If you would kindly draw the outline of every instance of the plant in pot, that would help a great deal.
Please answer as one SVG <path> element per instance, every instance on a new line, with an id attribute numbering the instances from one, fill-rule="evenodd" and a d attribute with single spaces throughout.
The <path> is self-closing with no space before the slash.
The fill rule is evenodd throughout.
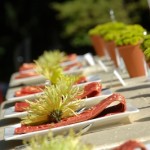
<path id="1" fill-rule="evenodd" d="M 88 35 L 89 33 L 90 38 L 96 54 L 101 57 L 105 56 L 105 45 L 103 40 L 99 33 L 99 28 L 103 27 L 103 25 L 97 25 L 97 26 L 89 30 Z"/>
<path id="2" fill-rule="evenodd" d="M 143 41 L 144 39 L 144 35 L 146 32 L 146 30 L 140 25 L 136 24 L 134 25 L 127 25 L 125 29 L 121 31 L 120 30 L 119 36 L 120 37 L 116 39 L 115 43 L 118 48 L 120 55 L 123 59 L 127 70 L 131 78 L 132 77 L 145 76 L 146 74 L 146 72 L 144 62 L 145 60 L 144 55 L 141 49 L 140 45 Z"/>
<path id="3" fill-rule="evenodd" d="M 144 39 L 142 43 L 141 44 L 141 49 L 142 49 L 145 56 L 146 61 L 149 67 L 150 67 L 150 34 L 148 34 L 144 36 Z"/>
<path id="4" fill-rule="evenodd" d="M 107 33 L 105 33 L 104 37 L 103 37 L 105 41 L 105 43 L 108 53 L 110 57 L 113 61 L 116 67 L 119 67 L 119 63 L 117 57 L 116 51 L 116 47 L 115 42 L 119 36 L 120 31 L 125 29 L 126 25 L 124 23 L 120 22 L 113 22 L 113 24 L 111 24 L 107 31 Z"/>
<path id="5" fill-rule="evenodd" d="M 94 47 L 95 51 L 99 56 L 103 56 L 107 55 L 106 47 L 105 42 L 105 37 L 109 32 L 118 30 L 120 29 L 121 31 L 124 27 L 125 29 L 125 24 L 124 24 L 120 22 L 108 22 L 100 25 L 98 25 L 90 30 L 89 31 L 89 35 L 91 39 L 93 47 Z M 112 35 L 108 35 L 110 36 L 108 37 L 107 36 L 107 40 L 109 41 L 113 39 L 114 35 L 113 37 L 110 37 Z M 110 39 L 108 40 L 108 39 L 109 38 Z"/>

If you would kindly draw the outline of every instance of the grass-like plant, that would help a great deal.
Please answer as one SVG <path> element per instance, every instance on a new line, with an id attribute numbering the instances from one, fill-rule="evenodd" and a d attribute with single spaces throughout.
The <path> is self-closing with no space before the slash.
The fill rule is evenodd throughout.
<path id="1" fill-rule="evenodd" d="M 30 150 L 91 150 L 93 149 L 92 145 L 86 144 L 81 142 L 80 137 L 80 135 L 77 135 L 71 130 L 68 135 L 64 137 L 63 135 L 58 135 L 54 137 L 51 132 L 47 135 L 43 137 L 37 136 L 28 141 L 28 144 L 27 148 L 25 149 Z M 27 142 L 23 142 L 26 144 Z"/>
<path id="2" fill-rule="evenodd" d="M 55 65 L 60 63 L 66 59 L 66 55 L 65 52 L 61 52 L 60 50 L 56 49 L 54 50 L 44 51 L 44 53 L 40 56 L 39 57 L 36 61 L 39 63 L 44 64 L 48 63 L 50 65 Z"/>
<path id="3" fill-rule="evenodd" d="M 51 81 L 52 84 L 56 84 L 58 79 L 62 76 L 63 72 L 63 68 L 60 65 L 60 63 L 67 60 L 67 54 L 66 56 L 65 52 L 60 52 L 62 51 L 55 49 L 57 50 L 49 51 L 44 51 L 44 52 L 38 59 L 34 61 L 36 65 L 36 72 L 42 75 L 47 79 Z"/>
<path id="4" fill-rule="evenodd" d="M 62 66 L 61 68 L 59 64 L 51 65 L 48 63 L 43 64 L 37 61 L 35 61 L 36 65 L 36 72 L 42 75 L 48 80 L 52 83 L 50 84 L 56 84 L 58 79 L 63 75 L 63 71 Z"/>
<path id="5" fill-rule="evenodd" d="M 58 122 L 63 118 L 65 118 L 76 114 L 76 112 L 80 106 L 81 102 L 81 100 L 76 98 L 78 94 L 79 95 L 82 94 L 83 90 L 82 90 L 77 86 L 73 86 L 76 79 L 72 77 L 66 76 L 62 76 L 58 81 L 56 85 L 46 86 L 46 87 L 43 94 L 33 102 L 29 101 L 26 101 L 31 105 L 27 108 L 28 114 L 26 117 L 22 118 L 22 124 L 31 125 L 39 125 L 45 123 L 49 123 Z"/>

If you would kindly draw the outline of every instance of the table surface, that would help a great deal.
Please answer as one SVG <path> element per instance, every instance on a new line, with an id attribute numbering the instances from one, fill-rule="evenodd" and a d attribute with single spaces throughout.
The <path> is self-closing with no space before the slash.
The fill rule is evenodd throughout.
<path id="1" fill-rule="evenodd" d="M 134 78 L 130 78 L 127 72 L 126 71 L 122 72 L 122 71 L 119 72 L 126 84 L 127 85 L 123 87 L 116 77 L 113 74 L 113 65 L 110 70 L 107 72 L 102 71 L 100 68 L 99 73 L 99 74 L 102 79 L 102 84 L 103 88 L 110 88 L 113 93 L 119 93 L 125 96 L 127 103 L 129 103 L 134 106 L 140 110 L 139 112 L 130 116 L 129 119 L 123 121 L 123 122 L 116 124 L 114 124 L 100 128 L 90 128 L 85 134 L 81 136 L 81 140 L 86 143 L 92 144 L 93 145 L 98 149 L 104 150 L 109 149 L 116 146 L 125 141 L 131 139 L 135 139 L 142 142 L 146 143 L 150 143 L 150 94 L 149 92 L 150 82 L 146 76 L 138 77 Z M 23 141 L 19 140 L 5 141 L 3 138 L 4 132 L 4 128 L 8 126 L 13 124 L 18 123 L 19 119 L 15 118 L 9 119 L 3 119 L 4 105 L 3 103 L 1 106 L 0 133 L 0 149 L 5 150 L 9 149 L 13 149 L 17 146 L 21 145 Z M 109 66 L 112 64 L 108 62 L 107 63 Z M 91 73 L 95 73 L 97 69 L 95 70 Z"/>

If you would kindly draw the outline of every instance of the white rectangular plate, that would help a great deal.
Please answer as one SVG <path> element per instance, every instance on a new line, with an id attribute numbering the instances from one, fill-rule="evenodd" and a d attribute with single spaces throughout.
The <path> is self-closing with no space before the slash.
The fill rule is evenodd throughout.
<path id="1" fill-rule="evenodd" d="M 41 75 L 30 77 L 25 78 L 15 79 L 15 77 L 20 73 L 18 72 L 14 73 L 13 73 L 10 80 L 9 87 L 11 87 L 21 85 L 28 85 L 37 84 L 44 83 L 46 79 L 45 79 L 43 75 Z"/>
<path id="2" fill-rule="evenodd" d="M 26 99 L 31 100 L 35 99 L 36 97 L 37 96 L 42 94 L 42 92 L 40 93 L 33 94 L 17 97 L 14 96 L 14 95 L 17 90 L 22 89 L 20 87 L 18 88 L 9 89 L 6 94 L 6 99 L 9 101 L 13 102 L 18 101 L 22 101 Z M 77 85 L 82 86 L 83 86 L 92 82 L 101 82 L 100 76 L 96 75 L 90 75 L 85 78 L 87 78 L 87 82 L 79 84 Z"/>
<path id="3" fill-rule="evenodd" d="M 36 76 L 24 78 L 19 79 L 15 79 L 15 78 L 19 73 L 20 72 L 16 72 L 12 74 L 9 84 L 9 87 L 17 86 L 18 85 L 23 85 L 21 84 L 26 85 L 28 85 L 41 83 L 45 82 L 46 79 L 45 79 L 43 75 Z M 89 66 L 85 66 L 81 68 L 79 68 L 79 69 L 75 67 L 75 68 L 64 72 L 67 74 L 74 73 L 79 73 L 83 71 L 84 69 L 88 67 Z M 70 61 L 62 63 L 63 66 L 71 65 L 70 64 L 75 62 L 76 61 L 81 61 L 79 62 L 86 61 L 82 55 L 80 56 L 78 56 L 76 60 L 72 61 Z M 26 72 L 35 71 L 31 69 L 32 70 L 23 71 Z"/>
<path id="4" fill-rule="evenodd" d="M 10 107 L 4 110 L 4 118 L 13 118 L 18 117 L 16 118 L 21 118 L 27 115 L 27 111 L 21 112 L 15 112 L 15 107 L 13 106 L 14 107 Z M 84 107 L 88 108 L 92 106 L 95 105 L 101 101 L 102 100 L 106 98 L 112 94 L 108 94 L 110 95 L 102 95 L 90 98 L 85 99 L 85 102 L 83 99 L 83 103 L 81 107 L 82 107 L 86 106 Z"/>
<path id="5" fill-rule="evenodd" d="M 93 119 L 86 121 L 69 125 L 64 126 L 51 129 L 44 130 L 40 131 L 33 132 L 25 134 L 15 135 L 14 132 L 15 128 L 20 126 L 22 124 L 17 124 L 10 126 L 6 127 L 5 129 L 4 136 L 4 140 L 8 141 L 9 140 L 21 140 L 30 138 L 36 135 L 40 135 L 41 136 L 46 134 L 51 131 L 54 133 L 52 134 L 61 134 L 70 130 L 71 129 L 78 130 L 83 128 L 90 124 L 92 124 L 92 127 L 97 127 L 101 128 L 101 126 L 107 125 L 112 123 L 116 123 L 121 121 L 125 119 L 123 118 L 130 117 L 128 116 L 134 113 L 137 113 L 139 110 L 136 108 L 130 105 L 127 105 L 127 109 L 126 112 L 121 113 L 109 116 Z"/>
<path id="6" fill-rule="evenodd" d="M 78 55 L 76 59 L 74 60 L 63 62 L 59 65 L 64 66 L 70 65 L 76 62 L 80 62 L 87 61 L 85 60 L 83 55 Z"/>
<path id="7" fill-rule="evenodd" d="M 43 93 L 44 92 L 41 92 L 33 94 L 26 95 L 17 97 L 14 96 L 16 91 L 22 89 L 20 88 L 17 88 L 13 89 L 9 89 L 6 96 L 6 100 L 11 102 L 22 101 L 27 100 L 25 99 L 30 100 L 36 99 L 35 98 Z"/>
<path id="8" fill-rule="evenodd" d="M 148 150 L 150 150 L 150 142 L 149 144 L 145 144 L 145 145 L 147 149 Z"/>

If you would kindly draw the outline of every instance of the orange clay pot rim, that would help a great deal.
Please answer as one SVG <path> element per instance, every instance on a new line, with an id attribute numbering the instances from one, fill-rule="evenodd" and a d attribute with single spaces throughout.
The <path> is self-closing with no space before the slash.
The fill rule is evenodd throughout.
<path id="1" fill-rule="evenodd" d="M 140 45 L 140 43 L 133 45 L 128 45 L 116 46 L 119 48 L 126 48 L 131 47 L 135 47 Z"/>
<path id="2" fill-rule="evenodd" d="M 112 40 L 110 41 L 106 41 L 105 39 L 106 44 L 109 43 L 116 43 Z"/>

